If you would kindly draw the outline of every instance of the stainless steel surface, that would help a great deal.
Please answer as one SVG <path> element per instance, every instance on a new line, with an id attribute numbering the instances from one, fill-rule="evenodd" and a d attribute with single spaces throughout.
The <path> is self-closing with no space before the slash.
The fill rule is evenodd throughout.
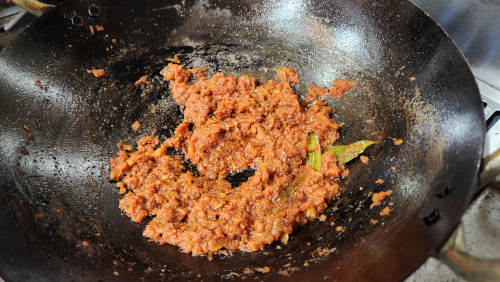
<path id="1" fill-rule="evenodd" d="M 487 189 L 484 193 L 479 196 L 470 207 L 462 219 L 464 223 L 465 235 L 469 251 L 474 255 L 486 258 L 496 258 L 500 257 L 500 190 L 496 189 Z M 406 280 L 406 282 L 436 281 L 461 282 L 466 282 L 462 278 L 458 277 L 444 264 L 433 258 L 431 258 Z"/>
<path id="2" fill-rule="evenodd" d="M 485 114 L 485 119 L 488 120 L 495 114 L 493 113 L 500 111 L 500 97 L 498 94 L 498 90 L 497 90 L 491 86 L 484 82 L 479 80 L 476 80 L 479 89 L 482 97 L 486 105 L 484 110 Z M 500 60 L 498 63 L 500 64 Z"/>
<path id="3" fill-rule="evenodd" d="M 418 6 L 425 11 L 443 27 L 452 38 L 463 53 L 468 61 L 476 78 L 490 85 L 498 91 L 500 87 L 500 3 L 499 0 L 411 0 Z"/>
<path id="4" fill-rule="evenodd" d="M 475 76 L 485 105 L 485 118 L 489 123 L 485 146 L 485 156 L 490 154 L 500 147 L 500 124 L 499 120 L 500 106 L 500 0 L 410 0 L 425 11 L 440 24 L 443 28 L 453 39 L 468 61 Z M 498 187 L 486 189 L 471 205 L 462 219 L 469 250 L 472 254 L 486 258 L 500 258 L 500 191 Z M 461 282 L 465 280 L 457 276 L 445 265 L 436 259 L 431 258 L 405 281 L 407 282 L 436 281 Z"/>
<path id="5" fill-rule="evenodd" d="M 500 116 L 500 92 L 496 90 L 492 87 L 481 81 L 477 81 L 480 92 L 483 100 L 486 105 L 484 110 L 485 114 L 485 119 L 490 121 L 488 131 L 486 135 L 485 144 L 484 156 L 491 155 L 496 149 L 500 148 L 500 124 L 499 120 Z M 496 63 L 500 64 L 500 61 Z M 500 80 L 500 73 L 499 78 Z"/>
<path id="6" fill-rule="evenodd" d="M 18 34 L 30 23 L 37 17 L 28 13 L 21 8 L 17 6 L 8 6 L 13 4 L 4 3 L 0 0 L 0 51 L 4 47 Z"/>

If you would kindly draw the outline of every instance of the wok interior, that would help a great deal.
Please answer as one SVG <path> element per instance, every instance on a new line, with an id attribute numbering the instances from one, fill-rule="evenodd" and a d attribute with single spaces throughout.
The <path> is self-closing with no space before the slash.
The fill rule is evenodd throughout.
<path id="1" fill-rule="evenodd" d="M 2 185 L 4 192 L 0 199 L 6 210 L 0 214 L 0 224 L 5 231 L 0 237 L 12 244 L 0 247 L 12 259 L 1 262 L 1 275 L 6 278 L 57 277 L 61 278 L 114 280 L 155 279 L 239 279 L 244 275 L 251 278 L 288 279 L 277 271 L 286 270 L 295 278 L 312 280 L 330 277 L 342 280 L 399 280 L 412 272 L 450 233 L 468 202 L 480 159 L 483 136 L 481 105 L 475 84 L 466 64 L 451 40 L 423 13 L 407 2 L 385 1 L 375 3 L 330 1 L 264 1 L 260 2 L 204 1 L 167 5 L 149 1 L 145 4 L 121 5 L 66 1 L 51 13 L 32 25 L 1 53 L 2 97 L 8 100 L 1 106 L 2 132 Z M 182 118 L 182 111 L 169 94 L 168 85 L 160 82 L 159 71 L 176 54 L 186 68 L 204 66 L 212 73 L 219 71 L 229 74 L 256 76 L 260 82 L 276 78 L 275 69 L 287 65 L 301 73 L 301 84 L 295 86 L 297 94 L 305 94 L 310 81 L 325 88 L 336 78 L 348 77 L 359 84 L 340 100 L 330 101 L 334 119 L 343 124 L 338 144 L 346 144 L 363 139 L 381 142 L 367 149 L 368 165 L 356 160 L 349 164 L 350 177 L 339 181 L 343 189 L 340 198 L 332 200 L 325 212 L 327 222 L 313 221 L 293 232 L 288 244 L 275 243 L 256 253 L 236 252 L 231 257 L 217 256 L 211 261 L 179 252 L 176 247 L 149 242 L 141 234 L 146 223 L 136 224 L 119 212 L 118 202 L 121 197 L 107 178 L 109 158 L 116 155 L 116 143 L 121 140 L 129 144 L 157 129 L 162 138 L 170 137 Z M 378 208 L 370 209 L 370 193 L 389 189 L 395 193 L 384 203 L 393 202 L 391 215 L 381 218 Z M 449 196 L 436 198 L 434 187 L 442 182 L 453 188 Z M 137 87 L 133 84 L 141 75 L 158 76 L 150 85 Z M 421 220 L 434 209 L 440 213 L 439 221 L 428 226 Z M 105 68 L 107 77 L 97 79 L 84 71 L 93 68 Z M 23 123 L 34 127 L 38 121 L 40 130 L 30 129 L 35 141 L 26 140 Z M 245 274 L 245 268 L 271 267 L 267 276 L 257 272 Z M 88 25 L 104 25 L 104 33 L 89 34 Z M 89 16 L 87 10 L 93 5 L 100 8 L 100 16 Z M 141 132 L 133 132 L 130 126 L 136 120 L 141 121 Z M 83 18 L 83 25 L 71 25 L 74 16 Z M 403 145 L 395 147 L 392 138 L 404 139 Z M 373 183 L 379 178 L 386 180 L 382 186 Z"/>

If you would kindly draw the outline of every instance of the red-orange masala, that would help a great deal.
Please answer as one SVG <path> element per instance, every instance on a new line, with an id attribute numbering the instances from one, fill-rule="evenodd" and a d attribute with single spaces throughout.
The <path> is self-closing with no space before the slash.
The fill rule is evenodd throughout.
<path id="1" fill-rule="evenodd" d="M 331 111 L 324 101 L 315 100 L 310 107 L 300 103 L 290 84 L 299 82 L 299 74 L 287 67 L 277 69 L 278 80 L 259 85 L 255 78 L 244 75 L 238 78 L 218 73 L 208 79 L 203 68 L 185 70 L 181 65 L 170 63 L 161 73 L 166 81 L 170 81 L 171 92 L 177 103 L 184 107 L 184 121 L 175 129 L 175 136 L 162 141 L 155 137 L 147 136 L 138 140 L 136 152 L 122 143 L 117 157 L 110 159 L 111 168 L 110 179 L 117 180 L 122 191 L 124 186 L 128 191 L 118 206 L 133 220 L 137 222 L 153 217 L 142 234 L 154 241 L 180 246 L 181 250 L 196 256 L 217 253 L 229 253 L 235 250 L 256 251 L 278 239 L 286 243 L 293 228 L 316 218 L 327 206 L 327 202 L 338 194 L 339 187 L 334 180 L 347 172 L 338 166 L 335 154 L 322 154 L 322 171 L 318 172 L 306 163 L 308 152 L 306 140 L 309 133 L 314 132 L 318 137 L 322 149 L 331 146 L 337 140 L 339 126 L 335 120 L 329 118 Z M 254 168 L 256 173 L 238 187 L 233 187 L 225 178 L 226 174 L 238 172 L 249 168 Z M 202 176 L 197 177 L 183 167 L 183 157 L 166 154 L 167 148 L 175 148 L 181 151 L 188 160 L 195 164 Z M 344 81 L 346 91 L 355 84 Z M 343 94 L 336 92 L 337 98 Z"/>

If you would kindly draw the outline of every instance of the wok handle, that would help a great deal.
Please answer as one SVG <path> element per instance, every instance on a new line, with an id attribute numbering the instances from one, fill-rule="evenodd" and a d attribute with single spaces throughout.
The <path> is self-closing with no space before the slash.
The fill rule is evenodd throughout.
<path id="1" fill-rule="evenodd" d="M 478 189 L 480 190 L 486 187 L 486 185 L 491 184 L 494 186 L 498 186 L 498 179 L 500 175 L 500 149 L 489 156 L 484 158 L 482 168 L 479 177 L 479 184 Z"/>
<path id="2" fill-rule="evenodd" d="M 453 271 L 464 278 L 468 281 L 479 281 L 483 282 L 494 281 L 500 281 L 500 259 L 487 259 L 475 257 L 466 251 L 466 246 L 464 229 L 462 224 L 460 224 L 453 234 L 443 247 L 439 253 L 439 256 L 442 262 L 446 263 Z"/>
<path id="3" fill-rule="evenodd" d="M 456 273 L 469 281 L 500 281 L 500 259 L 491 259 L 479 258 L 472 255 L 466 250 L 466 244 L 463 224 L 461 223 L 439 252 L 439 258 L 451 268 Z M 499 183 L 495 181 L 500 175 L 500 149 L 489 156 L 484 158 L 479 178 L 479 184 L 476 192 L 480 191 L 488 185 L 496 186 Z"/>
<path id="4" fill-rule="evenodd" d="M 35 16 L 40 16 L 52 8 L 56 6 L 54 5 L 48 4 L 40 2 L 33 0 L 12 0 L 15 4 L 19 6 L 32 14 L 37 15 Z"/>

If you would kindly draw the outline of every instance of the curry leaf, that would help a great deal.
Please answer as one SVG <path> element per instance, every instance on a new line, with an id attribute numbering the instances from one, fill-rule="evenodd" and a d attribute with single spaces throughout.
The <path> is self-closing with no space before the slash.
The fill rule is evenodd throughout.
<path id="1" fill-rule="evenodd" d="M 373 141 L 367 140 L 363 140 L 347 145 L 343 145 L 333 146 L 324 150 L 324 152 L 329 151 L 334 153 L 337 157 L 339 164 L 344 164 L 352 160 L 362 153 L 363 153 L 366 148 L 371 145 L 378 143 Z"/>
<path id="2" fill-rule="evenodd" d="M 307 164 L 312 166 L 315 170 L 319 172 L 321 169 L 321 149 L 318 136 L 313 132 L 310 132 L 307 138 L 307 146 L 309 153 L 308 152 L 308 157 Z"/>
<path id="3" fill-rule="evenodd" d="M 333 146 L 324 150 L 323 153 L 327 151 L 333 152 L 336 156 L 340 165 L 342 165 L 352 160 L 364 152 L 365 149 L 371 145 L 379 143 L 373 141 L 367 140 L 363 140 L 347 145 L 343 145 Z M 308 136 L 307 141 L 307 147 L 309 151 L 308 156 L 307 164 L 312 166 L 316 171 L 321 171 L 321 151 L 320 146 L 319 139 L 315 133 L 311 132 Z M 291 198 L 294 191 L 297 187 L 301 185 L 303 181 L 303 177 L 298 177 L 294 182 L 287 186 L 285 190 L 282 192 L 281 197 L 282 200 L 286 198 Z"/>

